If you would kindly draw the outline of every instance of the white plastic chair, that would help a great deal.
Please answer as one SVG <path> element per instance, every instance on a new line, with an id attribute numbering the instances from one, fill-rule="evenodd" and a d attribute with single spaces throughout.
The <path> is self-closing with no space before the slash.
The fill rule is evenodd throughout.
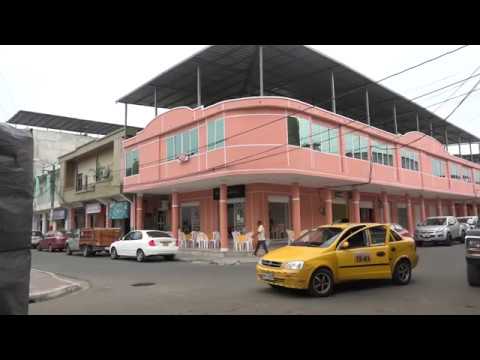
<path id="1" fill-rule="evenodd" d="M 294 240 L 294 232 L 292 230 L 288 230 L 287 228 L 286 232 L 288 237 L 288 244 L 291 244 Z"/>
<path id="2" fill-rule="evenodd" d="M 186 248 L 188 246 L 185 235 L 179 228 L 178 232 L 178 236 L 179 240 L 180 248 Z"/>
<path id="3" fill-rule="evenodd" d="M 209 240 L 209 244 L 211 243 L 213 248 L 215 249 L 219 247 L 220 241 L 220 233 L 218 231 L 214 231 L 213 234 L 213 236 L 211 240 Z"/>
<path id="4" fill-rule="evenodd" d="M 199 245 L 199 233 L 196 231 L 192 231 L 191 234 L 191 239 L 192 247 L 194 248 L 198 247 L 197 248 L 201 247 Z"/>
<path id="5" fill-rule="evenodd" d="M 253 251 L 253 232 L 250 232 L 246 234 L 246 239 L 244 243 L 245 249 L 245 251 Z"/>
<path id="6" fill-rule="evenodd" d="M 200 248 L 208 249 L 209 240 L 207 235 L 203 232 L 199 232 L 198 234 L 198 238 L 197 242 L 198 242 Z"/>
<path id="7" fill-rule="evenodd" d="M 238 232 L 234 231 L 233 230 L 232 235 L 234 242 L 234 250 L 236 251 L 240 251 L 241 244 L 238 238 Z"/>

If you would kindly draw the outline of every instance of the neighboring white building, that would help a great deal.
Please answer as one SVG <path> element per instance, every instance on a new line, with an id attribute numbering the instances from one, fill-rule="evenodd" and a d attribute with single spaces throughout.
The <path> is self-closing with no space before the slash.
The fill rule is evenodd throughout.
<path id="1" fill-rule="evenodd" d="M 58 178 L 60 171 L 58 160 L 59 157 L 73 151 L 79 147 L 123 127 L 122 125 L 94 121 L 47 114 L 24 111 L 20 111 L 7 122 L 16 126 L 31 127 L 34 145 L 34 192 L 32 229 L 41 231 L 45 233 L 50 229 L 69 229 L 66 210 L 59 205 L 63 202 L 60 198 L 62 191 L 58 188 L 60 184 Z M 52 172 L 54 165 L 56 171 L 55 180 L 53 224 L 50 223 Z"/>

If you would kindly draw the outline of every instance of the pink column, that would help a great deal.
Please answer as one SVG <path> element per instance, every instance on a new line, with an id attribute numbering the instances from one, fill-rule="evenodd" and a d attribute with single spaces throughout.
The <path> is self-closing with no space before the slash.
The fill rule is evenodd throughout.
<path id="1" fill-rule="evenodd" d="M 352 222 L 357 223 L 361 222 L 360 221 L 360 194 L 358 190 L 356 189 L 352 191 L 352 201 L 353 205 L 352 208 L 353 212 L 352 217 Z"/>
<path id="2" fill-rule="evenodd" d="M 325 220 L 326 224 L 332 224 L 333 222 L 333 191 L 328 189 L 325 189 L 325 202 L 324 200 L 325 208 Z"/>
<path id="3" fill-rule="evenodd" d="M 422 223 L 427 217 L 426 213 L 426 209 L 425 200 L 423 196 L 420 196 L 420 209 L 421 215 L 420 213 L 421 219 Z"/>
<path id="4" fill-rule="evenodd" d="M 411 199 L 409 195 L 407 194 L 405 198 L 407 207 L 407 223 L 408 231 L 411 233 L 409 234 L 413 234 L 415 229 L 414 230 L 413 212 Z"/>
<path id="5" fill-rule="evenodd" d="M 300 189 L 299 184 L 296 183 L 292 185 L 291 193 L 292 195 L 292 220 L 294 233 L 294 237 L 297 238 L 300 236 L 301 230 L 301 221 L 300 198 Z"/>
<path id="6" fill-rule="evenodd" d="M 171 228 L 172 234 L 175 239 L 177 239 L 177 246 L 178 244 L 178 240 L 179 220 L 179 209 L 178 194 L 177 192 L 173 192 L 171 198 L 172 203 L 171 208 Z"/>
<path id="7" fill-rule="evenodd" d="M 139 230 L 143 230 L 144 226 L 144 219 L 143 198 L 143 194 L 137 194 L 136 197 L 136 229 Z"/>
<path id="8" fill-rule="evenodd" d="M 452 199 L 452 201 L 450 201 L 450 215 L 452 216 L 456 216 L 456 212 L 455 203 Z"/>
<path id="9" fill-rule="evenodd" d="M 389 208 L 388 194 L 386 192 L 382 192 L 381 195 L 381 199 L 383 206 L 383 222 L 385 223 L 389 223 L 391 222 Z"/>
<path id="10" fill-rule="evenodd" d="M 112 219 L 110 217 L 110 203 L 107 203 L 107 205 L 105 205 L 106 209 L 106 228 L 112 228 Z"/>
<path id="11" fill-rule="evenodd" d="M 462 216 L 468 216 L 467 205 L 466 201 L 465 203 L 464 201 L 462 204 Z"/>
<path id="12" fill-rule="evenodd" d="M 442 206 L 442 200 L 438 198 L 436 202 L 437 216 L 441 216 L 443 215 Z"/>
<path id="13" fill-rule="evenodd" d="M 228 225 L 227 192 L 227 185 L 221 183 L 220 188 L 219 213 L 220 229 L 221 251 L 228 251 L 229 246 L 228 241 Z"/>
<path id="14" fill-rule="evenodd" d="M 474 201 L 472 204 L 473 216 L 478 216 L 478 210 L 477 205 Z"/>

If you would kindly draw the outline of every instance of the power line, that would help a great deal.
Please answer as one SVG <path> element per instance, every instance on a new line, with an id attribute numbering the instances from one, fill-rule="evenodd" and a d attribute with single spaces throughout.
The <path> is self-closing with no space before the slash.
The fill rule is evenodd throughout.
<path id="1" fill-rule="evenodd" d="M 470 45 L 464 45 L 450 51 L 441 54 L 433 58 L 428 59 L 418 64 L 414 65 L 376 81 L 370 81 L 362 85 L 355 87 L 348 91 L 340 95 L 335 96 L 336 100 L 340 99 L 355 91 L 362 89 L 374 84 L 379 84 L 379 83 L 427 64 L 454 53 L 469 46 Z M 270 125 L 278 121 L 282 120 L 286 118 L 306 111 L 307 110 L 327 104 L 331 101 L 330 97 L 329 99 L 316 105 L 311 105 L 284 116 L 278 118 L 266 123 L 240 132 L 227 137 L 222 140 L 224 142 L 231 139 L 251 132 Z M 165 162 L 171 161 L 168 156 L 162 159 L 151 162 L 161 164 Z M 208 144 L 198 147 L 198 150 L 208 147 L 215 144 Z M 344 125 L 356 121 L 352 119 Z"/>

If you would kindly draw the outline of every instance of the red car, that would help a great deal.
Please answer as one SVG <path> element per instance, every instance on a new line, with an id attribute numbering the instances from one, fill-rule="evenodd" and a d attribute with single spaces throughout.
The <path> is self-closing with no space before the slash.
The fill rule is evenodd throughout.
<path id="1" fill-rule="evenodd" d="M 391 224 L 393 230 L 395 230 L 399 235 L 407 237 L 412 237 L 408 230 L 407 230 L 404 228 L 399 224 Z"/>
<path id="2" fill-rule="evenodd" d="M 62 230 L 63 231 L 54 231 L 48 232 L 44 238 L 38 243 L 37 250 L 41 251 L 47 248 L 50 253 L 56 250 L 64 251 L 65 247 L 68 236 L 67 232 Z"/>

